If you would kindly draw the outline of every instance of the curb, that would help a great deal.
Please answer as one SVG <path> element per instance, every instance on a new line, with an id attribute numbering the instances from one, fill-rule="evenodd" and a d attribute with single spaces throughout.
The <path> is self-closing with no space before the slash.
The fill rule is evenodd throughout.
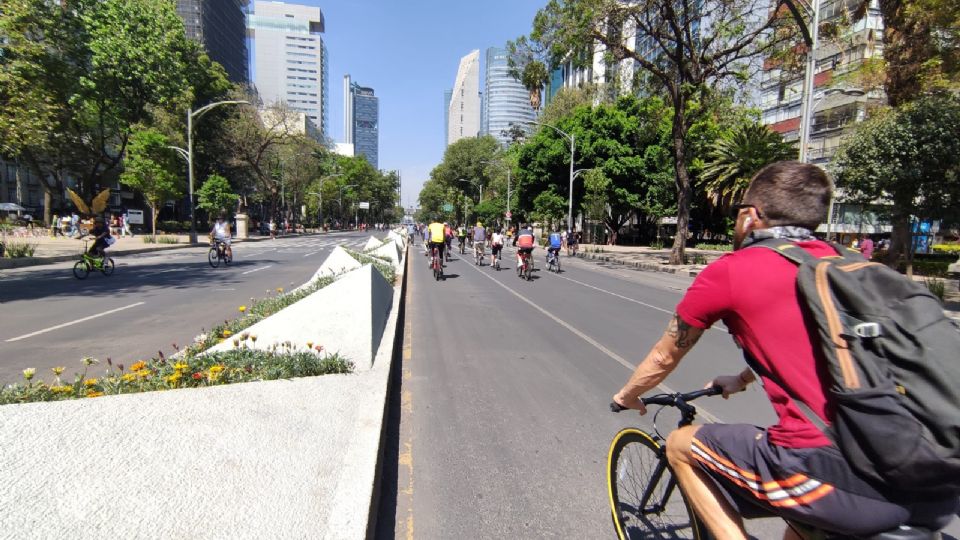
<path id="1" fill-rule="evenodd" d="M 386 389 L 383 404 L 379 438 L 374 475 L 374 483 L 368 513 L 366 532 L 366 538 L 374 538 L 376 534 L 378 521 L 382 486 L 382 474 L 384 463 L 387 429 L 394 382 L 399 375 L 402 358 L 404 332 L 408 271 L 409 245 L 404 248 L 403 272 L 396 314 L 396 320 L 391 351 L 390 364 L 386 380 Z"/>
<path id="2" fill-rule="evenodd" d="M 689 277 L 695 277 L 700 273 L 701 269 L 693 269 L 677 268 L 639 261 L 630 261 L 610 256 L 592 253 L 582 253 L 576 253 L 576 257 L 587 260 L 593 260 L 612 263 L 632 267 L 641 271 L 657 272 L 688 276 Z"/>

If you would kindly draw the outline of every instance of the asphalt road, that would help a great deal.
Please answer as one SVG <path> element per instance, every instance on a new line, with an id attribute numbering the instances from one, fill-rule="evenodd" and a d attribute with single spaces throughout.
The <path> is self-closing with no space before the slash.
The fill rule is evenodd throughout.
<path id="1" fill-rule="evenodd" d="M 72 262 L 4 271 L 0 284 L 0 385 L 18 380 L 24 367 L 37 368 L 39 378 L 50 379 L 50 367 L 67 366 L 67 373 L 82 369 L 81 358 L 89 356 L 127 365 L 162 351 L 168 355 L 176 351 L 172 345 L 188 343 L 205 329 L 238 315 L 238 306 L 250 303 L 251 299 L 276 294 L 276 288 L 291 289 L 302 284 L 312 276 L 332 248 L 341 243 L 361 247 L 371 234 L 335 233 L 327 235 L 294 236 L 256 242 L 242 242 L 234 245 L 234 264 L 213 269 L 207 262 L 207 246 L 115 258 L 116 272 L 108 277 L 95 272 L 81 282 L 72 276 Z"/>
<path id="2" fill-rule="evenodd" d="M 411 250 L 407 326 L 398 404 L 400 424 L 395 434 L 396 465 L 387 464 L 388 503 L 381 506 L 379 537 L 418 538 L 613 538 L 606 487 L 606 456 L 611 438 L 621 428 L 632 425 L 654 430 L 654 414 L 610 413 L 607 404 L 664 329 L 690 278 L 628 270 L 563 258 L 564 272 L 559 275 L 546 272 L 541 248 L 536 251 L 538 270 L 532 283 L 516 277 L 512 251 L 503 253 L 504 269 L 477 268 L 470 257 L 447 263 L 447 281 L 435 282 L 420 249 Z M 703 387 L 715 375 L 739 372 L 743 364 L 738 350 L 722 327 L 707 332 L 696 347 L 666 381 L 664 390 L 686 391 Z M 775 416 L 760 388 L 754 384 L 748 391 L 726 400 L 708 397 L 696 403 L 701 414 L 722 421 L 770 425 Z M 747 523 L 754 538 L 781 538 L 783 522 L 768 519 Z M 677 424 L 677 415 L 667 411 L 655 420 L 664 435 Z"/>

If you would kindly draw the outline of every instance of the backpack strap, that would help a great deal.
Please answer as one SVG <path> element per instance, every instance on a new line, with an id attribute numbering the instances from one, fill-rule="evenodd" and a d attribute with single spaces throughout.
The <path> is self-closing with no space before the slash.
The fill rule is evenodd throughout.
<path id="1" fill-rule="evenodd" d="M 816 257 L 797 245 L 793 242 L 784 239 L 774 238 L 766 238 L 755 242 L 746 247 L 751 248 L 765 248 L 776 252 L 799 266 L 805 263 L 817 261 Z"/>

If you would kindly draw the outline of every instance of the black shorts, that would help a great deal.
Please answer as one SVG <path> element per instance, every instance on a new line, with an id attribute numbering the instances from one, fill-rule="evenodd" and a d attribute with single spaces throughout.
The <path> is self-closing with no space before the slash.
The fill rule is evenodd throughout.
<path id="1" fill-rule="evenodd" d="M 493 255 L 499 255 L 501 251 L 503 246 L 502 245 L 493 244 L 491 247 L 491 251 Z"/>
<path id="2" fill-rule="evenodd" d="M 831 532 L 852 535 L 865 535 L 893 529 L 904 524 L 939 529 L 949 523 L 958 507 L 958 499 L 932 502 L 896 501 L 859 477 L 852 471 L 838 449 L 832 446 L 796 449 L 773 445 L 768 441 L 766 431 L 756 426 L 740 424 L 711 424 L 701 426 L 693 440 L 691 450 L 696 463 L 714 480 L 729 501 L 744 518 L 777 516 Z"/>

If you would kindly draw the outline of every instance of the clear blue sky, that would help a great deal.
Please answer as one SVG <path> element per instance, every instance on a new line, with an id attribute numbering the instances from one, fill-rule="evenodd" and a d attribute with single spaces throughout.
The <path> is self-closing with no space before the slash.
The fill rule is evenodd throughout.
<path id="1" fill-rule="evenodd" d="M 503 46 L 507 40 L 529 33 L 535 12 L 546 4 L 546 0 L 338 0 L 291 0 L 287 2 L 318 6 L 323 11 L 326 23 L 324 38 L 330 56 L 330 136 L 340 143 L 343 139 L 343 76 L 348 73 L 357 84 L 374 88 L 380 104 L 379 167 L 385 170 L 400 170 L 402 177 L 402 203 L 405 207 L 415 203 L 423 182 L 443 156 L 443 91 L 452 87 L 460 58 L 474 49 L 481 49 L 481 63 L 485 49 L 491 46 Z"/>

